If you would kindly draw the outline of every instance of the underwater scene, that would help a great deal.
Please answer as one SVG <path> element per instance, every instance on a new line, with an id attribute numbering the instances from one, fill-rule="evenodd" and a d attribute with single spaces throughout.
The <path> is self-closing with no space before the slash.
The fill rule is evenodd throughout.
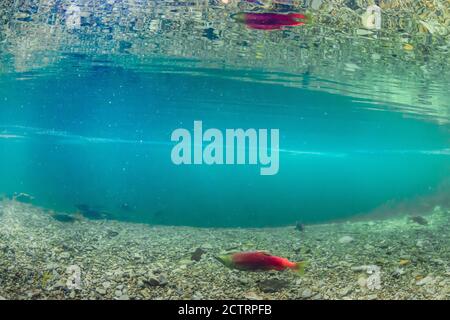
<path id="1" fill-rule="evenodd" d="M 442 0 L 6 0 L 0 2 L 0 300 L 82 299 L 131 300 L 201 300 L 224 299 L 267 300 L 371 300 L 450 299 L 450 1 Z"/>

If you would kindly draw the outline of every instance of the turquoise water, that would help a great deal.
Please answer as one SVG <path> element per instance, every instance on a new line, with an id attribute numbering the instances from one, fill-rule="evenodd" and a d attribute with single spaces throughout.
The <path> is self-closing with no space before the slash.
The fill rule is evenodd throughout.
<path id="1" fill-rule="evenodd" d="M 450 136 L 448 122 L 448 99 L 442 103 L 434 101 L 434 97 L 448 97 L 442 86 L 449 81 L 446 72 L 430 81 L 406 72 L 392 76 L 392 84 L 386 83 L 387 87 L 400 89 L 387 95 L 382 86 L 387 65 L 374 63 L 364 73 L 349 62 L 345 65 L 348 77 L 339 82 L 332 77 L 333 59 L 323 58 L 323 66 L 330 69 L 329 80 L 312 61 L 309 70 L 285 70 L 276 66 L 292 63 L 291 56 L 269 68 L 259 64 L 254 56 L 247 59 L 257 65 L 245 66 L 247 58 L 243 57 L 237 65 L 216 57 L 203 57 L 208 48 L 191 48 L 191 54 L 150 53 L 142 51 L 129 40 L 125 43 L 110 39 L 118 51 L 104 54 L 108 49 L 94 40 L 95 27 L 87 25 L 85 29 L 64 31 L 72 38 L 57 48 L 51 46 L 30 50 L 31 56 L 22 61 L 16 44 L 23 44 L 24 38 L 15 39 L 9 34 L 6 40 L 11 50 L 3 55 L 4 71 L 0 76 L 0 193 L 10 197 L 18 193 L 33 195 L 33 203 L 51 210 L 74 213 L 81 204 L 93 208 L 106 218 L 155 224 L 226 227 L 261 227 L 293 224 L 297 221 L 312 223 L 344 219 L 355 216 L 368 216 L 378 208 L 407 202 L 430 207 L 448 202 L 448 180 L 450 176 Z M 258 165 L 174 165 L 171 160 L 171 133 L 178 128 L 192 129 L 195 120 L 202 121 L 204 128 L 280 129 L 279 171 L 275 176 L 261 176 Z M 407 70 L 425 61 L 388 56 L 384 62 L 388 64 L 396 61 Z M 161 45 L 176 40 L 161 30 L 155 40 L 136 37 L 135 41 Z M 237 25 L 243 38 L 250 42 L 262 36 L 262 31 L 252 31 Z M 269 37 L 283 36 L 288 47 L 293 41 L 288 31 L 274 31 Z M 27 40 L 26 21 L 9 25 L 10 30 L 20 30 Z M 412 94 L 410 88 L 419 88 L 418 103 L 404 103 Z M 202 43 L 215 42 L 202 31 Z M 379 78 L 363 79 L 364 74 L 378 74 Z M 274 53 L 284 51 L 281 41 Z M 35 59 L 46 62 L 36 68 Z M 130 34 L 130 30 L 120 29 L 117 33 Z M 145 59 L 137 63 L 134 58 L 140 55 Z"/>
<path id="2" fill-rule="evenodd" d="M 88 204 L 107 212 L 111 218 L 161 224 L 207 226 L 270 226 L 291 224 L 296 221 L 313 222 L 337 219 L 368 212 L 389 201 L 399 201 L 433 193 L 449 175 L 448 133 L 445 126 L 405 117 L 398 113 L 373 111 L 347 97 L 271 85 L 170 74 L 141 74 L 116 68 L 94 68 L 78 76 L 71 74 L 20 81 L 10 78 L 3 79 L 1 92 L 3 98 L 1 113 L 3 135 L 13 137 L 0 139 L 1 177 L 0 190 L 4 193 L 24 192 L 34 196 L 36 203 L 51 209 L 72 212 L 77 204 Z M 171 132 L 180 127 L 193 130 L 193 120 L 202 120 L 205 128 L 278 128 L 280 132 L 279 174 L 261 177 L 258 165 L 175 166 L 171 160 Z"/>

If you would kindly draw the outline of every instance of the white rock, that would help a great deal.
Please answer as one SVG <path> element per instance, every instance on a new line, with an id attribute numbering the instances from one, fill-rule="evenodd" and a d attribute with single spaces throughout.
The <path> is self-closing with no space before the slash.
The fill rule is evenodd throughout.
<path id="1" fill-rule="evenodd" d="M 346 63 L 345 66 L 345 70 L 352 72 L 354 72 L 360 69 L 361 68 L 357 65 L 353 63 Z"/>
<path id="2" fill-rule="evenodd" d="M 244 295 L 245 300 L 246 299 L 251 300 L 261 300 L 263 299 L 254 292 L 249 292 Z"/>
<path id="3" fill-rule="evenodd" d="M 416 282 L 417 285 L 421 286 L 432 283 L 433 281 L 434 283 L 434 279 L 430 276 L 429 275 L 424 278 Z"/>
<path id="4" fill-rule="evenodd" d="M 352 242 L 355 240 L 352 237 L 348 236 L 344 236 L 342 237 L 337 241 L 342 244 L 347 244 Z"/>
<path id="5" fill-rule="evenodd" d="M 96 288 L 96 292 L 100 294 L 101 295 L 105 295 L 106 294 L 106 290 L 103 288 Z"/>
<path id="6" fill-rule="evenodd" d="M 357 29 L 356 33 L 361 36 L 370 35 L 372 34 L 372 31 L 363 29 Z"/>
<path id="7" fill-rule="evenodd" d="M 321 0 L 312 0 L 310 5 L 311 9 L 316 10 L 318 10 L 322 4 L 323 1 Z"/>
<path id="8" fill-rule="evenodd" d="M 367 278 L 365 276 L 361 276 L 359 277 L 357 282 L 361 289 L 366 289 L 367 287 Z"/>
<path id="9" fill-rule="evenodd" d="M 62 259 L 66 259 L 70 258 L 70 253 L 66 252 L 62 252 L 64 253 L 61 253 L 60 258 Z"/>
<path id="10" fill-rule="evenodd" d="M 309 289 L 305 289 L 304 291 L 303 289 L 302 296 L 301 294 L 302 298 L 306 298 L 304 299 L 312 297 L 313 294 L 311 290 Z"/>

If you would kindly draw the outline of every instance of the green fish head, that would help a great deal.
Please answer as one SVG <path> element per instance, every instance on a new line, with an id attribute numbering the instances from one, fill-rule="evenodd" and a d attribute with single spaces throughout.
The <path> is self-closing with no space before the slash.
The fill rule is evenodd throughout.
<path id="1" fill-rule="evenodd" d="M 230 268 L 232 268 L 234 267 L 234 263 L 233 263 L 231 255 L 223 255 L 215 257 L 216 259 L 226 266 Z"/>

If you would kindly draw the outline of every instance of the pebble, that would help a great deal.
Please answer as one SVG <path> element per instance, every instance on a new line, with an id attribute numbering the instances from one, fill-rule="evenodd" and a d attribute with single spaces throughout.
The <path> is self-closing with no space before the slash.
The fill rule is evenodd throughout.
<path id="1" fill-rule="evenodd" d="M 353 63 L 346 63 L 345 65 L 345 69 L 346 71 L 355 72 L 355 71 L 360 69 L 361 68 L 357 65 Z M 349 238 L 351 238 L 350 236 Z"/>
<path id="2" fill-rule="evenodd" d="M 310 298 L 313 296 L 313 292 L 309 289 L 304 289 L 302 292 L 301 297 L 305 299 Z"/>
<path id="3" fill-rule="evenodd" d="M 360 276 L 357 281 L 357 283 L 360 287 L 360 288 L 364 289 L 367 288 L 367 278 L 364 276 Z"/>
<path id="4" fill-rule="evenodd" d="M 202 249 L 209 250 L 213 249 L 213 246 L 211 244 L 207 243 L 205 245 L 204 243 L 201 247 Z"/>
<path id="5" fill-rule="evenodd" d="M 262 300 L 262 297 L 261 297 L 254 292 L 248 292 L 244 294 L 244 298 L 250 300 Z"/>
<path id="6" fill-rule="evenodd" d="M 157 276 L 159 277 L 152 277 L 144 281 L 145 284 L 152 287 L 159 286 L 164 286 L 168 284 L 167 279 L 162 275 Z"/>
<path id="7" fill-rule="evenodd" d="M 346 287 L 339 291 L 339 295 L 342 297 L 343 297 L 351 293 L 352 292 L 352 288 L 350 287 Z"/>
<path id="8" fill-rule="evenodd" d="M 342 237 L 337 241 L 342 244 L 347 244 L 352 242 L 355 240 L 350 236 L 344 236 Z"/>
<path id="9" fill-rule="evenodd" d="M 402 268 L 397 268 L 393 271 L 392 275 L 393 277 L 398 278 L 402 276 L 404 273 L 405 275 L 405 270 Z"/>
<path id="10" fill-rule="evenodd" d="M 200 293 L 197 292 L 193 294 L 192 299 L 193 300 L 201 300 L 203 299 L 203 295 Z"/>
<path id="11" fill-rule="evenodd" d="M 70 253 L 66 252 L 63 252 L 62 254 L 61 252 L 60 259 L 66 259 L 70 258 Z"/>
<path id="12" fill-rule="evenodd" d="M 106 294 L 106 290 L 103 288 L 96 288 L 96 292 L 101 295 L 105 295 Z"/>
<path id="13" fill-rule="evenodd" d="M 373 33 L 369 30 L 363 29 L 357 29 L 356 34 L 360 36 L 370 35 Z"/>
<path id="14" fill-rule="evenodd" d="M 416 285 L 421 286 L 432 283 L 433 281 L 434 283 L 434 279 L 430 276 L 429 275 L 424 278 L 416 282 Z"/>
<path id="15" fill-rule="evenodd" d="M 281 290 L 288 287 L 289 286 L 289 282 L 285 280 L 275 279 L 268 279 L 261 281 L 258 286 L 260 290 L 266 293 L 273 293 Z"/>
<path id="16" fill-rule="evenodd" d="M 321 7 L 323 0 L 312 0 L 310 5 L 311 9 L 316 10 L 317 10 Z"/>

